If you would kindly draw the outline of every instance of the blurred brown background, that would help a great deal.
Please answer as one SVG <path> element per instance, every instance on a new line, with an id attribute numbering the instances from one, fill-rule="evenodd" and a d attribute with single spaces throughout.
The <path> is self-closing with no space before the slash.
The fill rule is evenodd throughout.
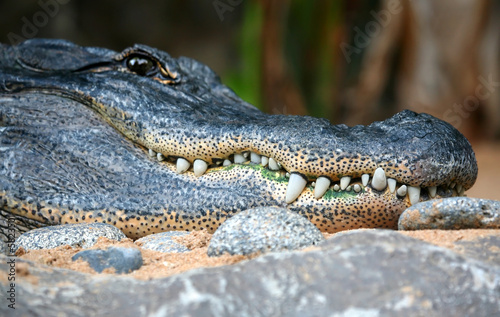
<path id="1" fill-rule="evenodd" d="M 490 0 L 378 0 L 314 1 L 170 0 L 130 1 L 39 0 L 35 1 L 0 1 L 0 42 L 13 43 L 32 37 L 63 38 L 84 46 L 102 46 L 119 51 L 135 43 L 142 43 L 165 50 L 174 56 L 189 56 L 209 65 L 221 76 L 223 82 L 235 90 L 240 96 L 268 113 L 281 114 L 305 114 L 329 118 L 333 123 L 364 124 L 383 119 L 403 109 L 429 113 L 451 123 L 471 140 L 478 156 L 480 171 L 480 179 L 469 195 L 495 198 L 494 184 L 500 175 L 500 147 L 495 143 L 500 137 L 500 1 Z"/>

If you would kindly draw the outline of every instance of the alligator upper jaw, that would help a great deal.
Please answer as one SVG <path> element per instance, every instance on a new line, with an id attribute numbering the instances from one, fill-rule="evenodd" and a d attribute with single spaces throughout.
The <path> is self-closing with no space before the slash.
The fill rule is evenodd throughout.
<path id="1" fill-rule="evenodd" d="M 325 120 L 309 117 L 265 115 L 240 99 L 219 81 L 207 67 L 187 58 L 173 59 L 165 53 L 143 46 L 132 47 L 119 54 L 106 50 L 80 48 L 66 43 L 62 45 L 26 42 L 16 53 L 13 59 L 24 68 L 15 68 L 3 75 L 5 88 L 10 91 L 35 90 L 67 96 L 89 106 L 129 139 L 143 146 L 160 159 L 175 162 L 177 171 L 181 173 L 192 167 L 195 175 L 200 176 L 212 167 L 249 160 L 258 161 L 272 170 L 283 169 L 291 175 L 286 195 L 287 203 L 293 202 L 309 183 L 316 182 L 316 197 L 321 197 L 325 190 L 336 185 L 345 190 L 351 181 L 359 178 L 365 186 L 368 178 L 375 189 L 406 190 L 411 202 L 417 201 L 422 187 L 427 189 L 432 197 L 438 187 L 453 188 L 460 194 L 473 185 L 477 175 L 477 165 L 470 143 L 449 124 L 428 115 L 404 111 L 387 120 L 364 127 L 333 126 Z M 139 75 L 123 65 L 129 65 L 131 56 L 149 59 L 159 65 L 160 75 L 149 76 Z M 57 63 L 52 60 L 51 50 L 64 51 L 70 56 Z M 48 59 L 36 54 L 42 47 Z M 171 77 L 172 81 L 157 77 L 166 74 Z M 79 57 L 76 67 L 71 56 Z"/>

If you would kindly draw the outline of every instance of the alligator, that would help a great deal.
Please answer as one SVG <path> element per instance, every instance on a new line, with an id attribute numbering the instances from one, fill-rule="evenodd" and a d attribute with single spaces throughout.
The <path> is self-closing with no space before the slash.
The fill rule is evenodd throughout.
<path id="1" fill-rule="evenodd" d="M 331 232 L 356 228 L 396 228 L 400 212 L 419 201 L 461 195 L 474 184 L 477 176 L 477 162 L 469 141 L 451 125 L 427 114 L 403 111 L 386 120 L 365 126 L 332 125 L 328 120 L 308 116 L 268 115 L 242 100 L 208 67 L 192 59 L 184 57 L 174 58 L 162 51 L 143 45 L 135 45 L 120 52 L 94 47 L 82 47 L 63 40 L 31 39 L 18 45 L 0 45 L 0 211 L 3 240 L 15 229 L 20 232 L 42 226 L 70 223 L 97 222 L 111 223 L 132 238 L 169 230 L 214 230 L 225 220 L 239 211 L 259 206 L 281 206 L 307 217 L 322 231 Z"/>

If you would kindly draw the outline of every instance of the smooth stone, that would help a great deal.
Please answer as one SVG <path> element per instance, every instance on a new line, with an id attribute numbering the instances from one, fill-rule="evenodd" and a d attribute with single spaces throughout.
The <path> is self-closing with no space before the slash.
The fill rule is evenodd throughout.
<path id="1" fill-rule="evenodd" d="M 142 255 L 139 249 L 134 248 L 110 247 L 104 250 L 98 249 L 84 250 L 77 253 L 71 258 L 74 261 L 81 259 L 89 263 L 90 267 L 93 268 L 96 272 L 100 273 L 107 268 L 114 268 L 116 273 L 120 274 L 125 273 L 129 273 L 140 268 L 143 263 Z"/>
<path id="2" fill-rule="evenodd" d="M 325 239 L 317 227 L 304 217 L 283 208 L 269 207 L 258 207 L 240 212 L 227 220 L 216 230 L 211 239 L 207 253 L 210 256 L 217 256 L 227 253 L 233 255 L 247 255 L 258 252 L 264 253 L 287 250 L 294 250 L 317 244 Z"/>
<path id="3" fill-rule="evenodd" d="M 167 253 L 182 253 L 190 251 L 190 249 L 183 245 L 176 242 L 172 240 L 172 237 L 184 236 L 189 234 L 189 232 L 183 231 L 169 231 L 150 235 L 143 237 L 134 242 L 141 248 Z"/>
<path id="4" fill-rule="evenodd" d="M 64 245 L 69 245 L 73 247 L 89 248 L 95 244 L 99 237 L 105 237 L 109 239 L 118 241 L 127 237 L 119 229 L 109 224 L 101 223 L 83 223 L 81 224 L 68 224 L 44 227 L 31 230 L 22 234 L 15 242 L 16 248 L 22 247 L 26 250 L 49 249 Z"/>
<path id="5" fill-rule="evenodd" d="M 125 316 L 445 316 L 497 316 L 500 309 L 500 268 L 474 259 L 469 259 L 454 252 L 389 230 L 353 230 L 335 236 L 309 251 L 276 252 L 228 266 L 197 269 L 169 277 L 147 281 L 110 275 L 98 276 L 45 266 L 21 259 L 15 264 L 29 271 L 29 277 L 17 276 L 16 281 L 16 299 L 16 315 L 31 315 L 34 311 L 40 316 L 66 315 L 71 316 L 86 316 L 90 312 L 96 312 L 100 315 Z M 0 257 L 0 271 L 9 272 L 7 257 Z M 0 292 L 6 295 L 10 285 L 3 278 L 0 282 Z M 0 314 L 4 315 L 10 312 L 6 305 L 1 305 Z"/>
<path id="6" fill-rule="evenodd" d="M 492 265 L 500 266 L 500 235 L 490 235 L 483 237 L 478 237 L 472 240 L 461 240 L 454 243 L 453 251 L 458 253 L 469 259 L 475 259 L 482 262 L 488 263 Z"/>
<path id="7" fill-rule="evenodd" d="M 500 201 L 475 198 L 461 197 L 452 197 L 426 201 L 418 203 L 406 209 L 400 216 L 398 226 L 398 230 L 413 230 L 436 229 L 450 230 L 465 229 L 500 229 Z"/>

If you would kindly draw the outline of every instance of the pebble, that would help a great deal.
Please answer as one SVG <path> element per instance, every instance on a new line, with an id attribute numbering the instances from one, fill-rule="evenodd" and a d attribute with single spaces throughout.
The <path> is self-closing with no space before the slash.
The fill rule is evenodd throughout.
<path id="1" fill-rule="evenodd" d="M 500 229 L 500 201 L 475 198 L 461 197 L 452 197 L 427 201 L 415 204 L 407 209 L 401 214 L 398 225 L 398 230 L 414 230 L 437 229 L 449 230 L 460 229 Z"/>
<path id="2" fill-rule="evenodd" d="M 129 273 L 140 268 L 142 266 L 143 262 L 142 256 L 140 250 L 135 248 L 110 247 L 104 250 L 98 249 L 84 250 L 77 253 L 71 258 L 74 261 L 81 259 L 89 263 L 89 264 L 96 272 L 100 273 L 107 268 L 114 268 L 116 273 L 120 274 L 125 273 Z"/>
<path id="3" fill-rule="evenodd" d="M 286 250 L 294 250 L 317 244 L 325 239 L 320 231 L 306 218 L 283 208 L 269 207 L 259 207 L 240 212 L 223 223 L 212 236 L 207 253 L 210 256 L 217 256 L 227 253 L 233 255 L 248 255 L 257 252 L 263 253 Z"/>
<path id="4" fill-rule="evenodd" d="M 182 253 L 190 251 L 190 249 L 183 245 L 176 242 L 172 240 L 172 237 L 176 237 L 188 235 L 190 232 L 182 231 L 169 231 L 150 235 L 143 237 L 135 241 L 135 242 L 140 248 L 145 249 L 167 253 Z"/>
<path id="5" fill-rule="evenodd" d="M 97 241 L 99 237 L 105 237 L 109 239 L 118 241 L 127 237 L 119 229 L 109 224 L 100 223 L 68 224 L 44 227 L 31 230 L 22 234 L 15 242 L 15 249 L 22 247 L 26 250 L 49 249 L 64 245 L 69 245 L 73 247 L 77 247 L 88 248 L 94 245 Z"/>

